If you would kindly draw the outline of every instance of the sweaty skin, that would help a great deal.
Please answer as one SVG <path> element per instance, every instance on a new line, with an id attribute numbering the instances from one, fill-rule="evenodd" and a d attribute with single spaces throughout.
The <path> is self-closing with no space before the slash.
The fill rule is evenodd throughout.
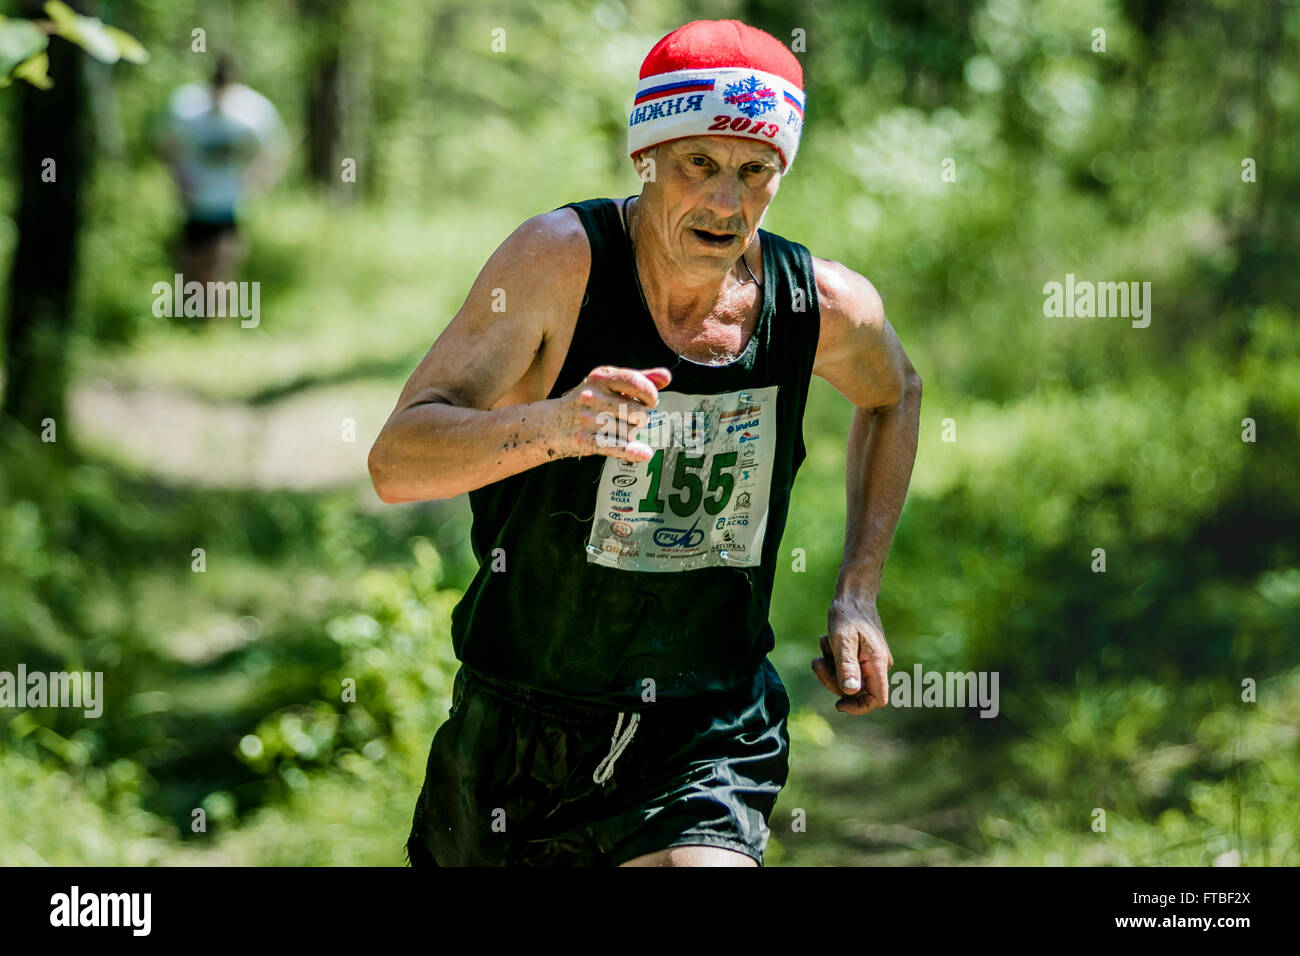
<path id="1" fill-rule="evenodd" d="M 558 398 L 548 399 L 571 341 L 592 261 L 587 237 L 575 210 L 562 208 L 530 218 L 508 237 L 485 264 L 462 306 L 409 379 L 369 454 L 369 470 L 378 497 L 390 503 L 454 497 L 557 458 L 599 454 L 640 462 L 652 457 L 648 445 L 607 438 L 607 413 L 627 422 L 627 435 L 644 425 L 671 377 L 667 369 L 598 368 Z M 884 563 L 905 499 L 917 444 L 921 381 L 885 315 L 879 294 L 867 279 L 836 261 L 813 257 L 820 311 L 819 342 L 813 370 L 855 405 L 846 457 L 847 516 L 843 557 L 814 672 L 845 714 L 864 714 L 886 705 L 891 656 L 876 607 Z M 741 354 L 757 322 L 762 297 L 739 258 L 763 281 L 758 227 L 781 182 L 779 155 L 768 145 L 736 137 L 692 137 L 661 144 L 633 158 L 645 185 L 628 212 L 645 299 L 663 340 L 679 354 L 696 361 Z M 745 853 L 692 845 L 648 854 L 623 865 L 757 865 Z M 528 303 L 503 313 L 491 310 L 501 288 L 509 303 Z M 694 230 L 733 236 L 712 243 Z"/>

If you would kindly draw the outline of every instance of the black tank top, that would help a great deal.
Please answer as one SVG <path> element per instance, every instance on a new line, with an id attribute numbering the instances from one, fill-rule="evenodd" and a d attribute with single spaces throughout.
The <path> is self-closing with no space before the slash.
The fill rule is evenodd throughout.
<path id="1" fill-rule="evenodd" d="M 805 457 L 801 425 L 820 328 L 813 263 L 806 247 L 759 229 L 763 266 L 762 310 L 755 330 L 741 357 L 726 366 L 701 365 L 677 355 L 663 340 L 637 289 L 631 245 L 614 199 L 572 202 L 590 239 L 591 265 L 586 291 L 565 361 L 548 399 L 561 396 L 599 365 L 670 368 L 673 377 L 641 438 L 657 451 L 651 462 L 630 463 L 600 455 L 554 460 L 470 492 L 472 547 L 481 567 L 451 616 L 456 656 L 472 668 L 533 689 L 627 709 L 642 709 L 649 698 L 673 700 L 746 685 L 774 644 L 769 605 L 794 476 Z"/>

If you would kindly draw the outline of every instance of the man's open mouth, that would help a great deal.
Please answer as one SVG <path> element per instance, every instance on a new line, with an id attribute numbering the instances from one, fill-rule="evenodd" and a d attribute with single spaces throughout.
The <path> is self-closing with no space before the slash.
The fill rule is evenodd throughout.
<path id="1" fill-rule="evenodd" d="M 736 239 L 736 235 L 729 233 L 717 233 L 706 230 L 696 228 L 692 228 L 691 232 L 704 243 L 720 247 L 725 246 L 729 244 Z"/>

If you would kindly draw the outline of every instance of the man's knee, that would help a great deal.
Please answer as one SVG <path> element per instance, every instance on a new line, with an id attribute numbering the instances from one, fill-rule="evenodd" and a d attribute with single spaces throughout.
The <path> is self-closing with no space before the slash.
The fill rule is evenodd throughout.
<path id="1" fill-rule="evenodd" d="M 701 845 L 687 845 L 673 847 L 638 857 L 626 862 L 622 866 L 674 866 L 705 867 L 758 866 L 757 861 L 747 854 L 737 851 L 720 847 Z"/>

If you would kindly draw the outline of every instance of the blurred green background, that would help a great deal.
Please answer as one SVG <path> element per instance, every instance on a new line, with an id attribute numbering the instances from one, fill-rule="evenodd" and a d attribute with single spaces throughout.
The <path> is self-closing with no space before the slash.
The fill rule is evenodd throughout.
<path id="1" fill-rule="evenodd" d="M 773 607 L 777 663 L 792 696 L 793 776 L 774 813 L 771 864 L 1292 864 L 1300 860 L 1300 436 L 1300 231 L 1300 9 L 1281 0 L 929 0 L 925 2 L 446 2 L 442 0 L 107 0 L 79 8 L 138 37 L 150 61 L 106 66 L 73 49 L 85 87 L 81 213 L 65 308 L 50 327 L 40 368 L 20 370 L 65 409 L 53 444 L 15 413 L 0 423 L 0 669 L 104 671 L 106 712 L 0 709 L 0 864 L 399 864 L 431 736 L 447 711 L 453 672 L 447 617 L 473 570 L 465 500 L 385 507 L 370 489 L 364 458 L 409 372 L 460 305 L 481 264 L 521 220 L 569 201 L 640 191 L 624 149 L 626 115 L 641 58 L 658 38 L 690 19 L 737 17 L 797 44 L 809 106 L 800 155 L 763 225 L 871 278 L 926 385 L 913 485 L 885 574 L 881 613 L 898 669 L 999 671 L 1002 713 L 994 720 L 956 709 L 887 709 L 862 719 L 840 715 L 810 673 L 842 549 L 848 402 L 816 378 L 805 425 L 809 455 L 797 482 L 783 550 L 806 549 L 807 571 L 779 568 Z M 207 76 L 219 50 L 281 111 L 295 143 L 288 175 L 246 210 L 251 255 L 241 278 L 261 282 L 260 327 L 154 318 L 152 284 L 170 280 L 179 206 L 151 133 L 171 90 Z M 1043 285 L 1065 278 L 1152 282 L 1152 323 L 1043 316 Z M 19 104 L 36 90 L 0 88 L 0 276 L 11 283 L 19 241 Z M 343 157 L 357 160 L 357 182 L 339 181 Z M 357 680 L 357 704 L 339 700 L 345 677 Z M 206 30 L 207 53 L 191 52 L 194 29 Z M 191 571 L 192 549 L 205 548 L 206 572 Z"/>

